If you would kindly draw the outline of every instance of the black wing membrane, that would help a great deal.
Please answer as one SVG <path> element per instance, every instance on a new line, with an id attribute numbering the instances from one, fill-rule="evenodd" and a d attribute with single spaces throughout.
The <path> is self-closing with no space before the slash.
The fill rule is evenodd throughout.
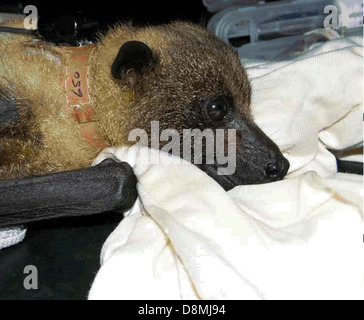
<path id="1" fill-rule="evenodd" d="M 117 210 L 121 212 L 132 207 L 137 197 L 137 191 L 136 187 L 137 181 L 132 169 L 127 163 L 119 163 L 108 158 L 97 166 L 85 169 L 59 173 L 24 179 L 0 181 L 0 227 L 5 227 L 28 224 L 34 222 L 64 217 L 73 217 L 88 216 Z"/>

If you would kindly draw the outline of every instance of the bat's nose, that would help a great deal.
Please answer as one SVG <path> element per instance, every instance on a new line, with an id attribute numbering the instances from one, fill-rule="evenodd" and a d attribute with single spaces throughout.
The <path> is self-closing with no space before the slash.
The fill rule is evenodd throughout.
<path id="1" fill-rule="evenodd" d="M 273 162 L 268 163 L 268 164 L 265 169 L 265 174 L 267 179 L 271 181 L 277 181 L 283 179 L 283 178 L 287 173 L 289 169 L 290 165 L 289 161 L 285 158 L 284 157 L 280 157 L 279 159 Z"/>

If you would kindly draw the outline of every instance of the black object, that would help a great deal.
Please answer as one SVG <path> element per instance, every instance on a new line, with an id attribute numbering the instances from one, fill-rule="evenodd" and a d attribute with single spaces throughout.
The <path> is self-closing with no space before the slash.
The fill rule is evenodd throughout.
<path id="1" fill-rule="evenodd" d="M 210 15 L 201 1 L 181 1 L 168 3 L 162 0 L 146 1 L 129 1 L 116 6 L 115 2 L 107 1 L 100 2 L 80 1 L 71 1 L 63 0 L 61 5 L 55 8 L 53 2 L 47 2 L 35 0 L 31 4 L 37 7 L 39 17 L 37 34 L 45 40 L 45 41 L 60 45 L 78 45 L 89 41 L 92 42 L 97 40 L 99 34 L 103 34 L 117 23 L 133 23 L 134 25 L 157 24 L 166 23 L 177 20 L 189 21 L 205 25 Z M 9 4 L 5 1 L 0 0 L 0 12 L 5 12 L 23 14 L 24 3 L 17 2 Z"/>
<path id="2" fill-rule="evenodd" d="M 122 211 L 132 206 L 137 196 L 136 185 L 136 179 L 130 166 L 126 163 L 119 163 L 108 158 L 97 166 L 91 168 L 32 178 L 0 182 L 0 226 L 5 226 L 29 223 L 26 240 L 16 246 L 0 250 L 0 300 L 9 299 L 86 299 L 93 280 L 100 266 L 99 258 L 102 246 L 106 239 L 123 217 Z M 39 286 L 37 290 L 26 290 L 23 283 L 26 276 L 23 269 L 29 265 L 37 266 Z"/>
<path id="3" fill-rule="evenodd" d="M 338 172 L 343 173 L 355 174 L 359 175 L 363 175 L 363 167 L 364 163 L 360 162 L 343 160 L 339 159 L 349 155 L 356 155 L 363 154 L 363 147 L 361 146 L 359 147 L 352 147 L 347 149 L 341 150 L 339 150 L 327 149 L 335 156 L 337 164 Z"/>
<path id="4" fill-rule="evenodd" d="M 26 224 L 38 221 L 63 217 L 73 217 L 98 214 L 115 210 L 121 211 L 131 208 L 137 197 L 136 184 L 137 180 L 130 166 L 126 163 L 118 163 L 108 158 L 97 166 L 91 168 L 48 175 L 26 179 L 11 180 L 0 182 L 0 227 L 12 226 Z"/>
<path id="5" fill-rule="evenodd" d="M 87 19 L 80 16 L 62 15 L 64 16 L 57 17 L 54 21 L 47 18 L 39 19 L 37 30 L 30 30 L 22 28 L 0 26 L 0 32 L 19 34 L 32 35 L 37 36 L 48 42 L 58 45 L 68 45 L 77 46 L 88 42 L 92 42 L 96 40 L 98 24 L 97 19 Z"/>
<path id="6" fill-rule="evenodd" d="M 38 34 L 46 41 L 58 44 L 66 44 L 76 46 L 74 45 L 82 44 L 88 41 L 95 41 L 97 37 L 97 33 L 99 26 L 99 20 L 95 17 L 88 17 L 81 12 L 71 15 L 66 14 L 57 17 L 51 16 L 40 16 L 38 23 Z"/>
<path id="7" fill-rule="evenodd" d="M 0 26 L 0 32 L 12 33 L 17 34 L 35 35 L 37 35 L 37 32 L 33 30 L 29 30 L 21 28 L 9 27 Z"/>
<path id="8" fill-rule="evenodd" d="M 0 250 L 0 300 L 86 300 L 97 271 L 100 269 L 100 255 L 103 244 L 118 224 L 122 218 L 121 214 L 109 212 L 99 215 L 68 219 L 60 219 L 31 224 L 28 228 L 25 240 L 15 246 Z M 23 269 L 30 264 L 36 267 L 38 272 L 38 290 L 26 290 L 23 283 L 26 276 Z"/>
<path id="9" fill-rule="evenodd" d="M 337 161 L 338 171 L 342 173 L 349 173 L 354 174 L 363 175 L 363 163 L 359 162 L 349 161 L 344 161 L 337 158 Z"/>

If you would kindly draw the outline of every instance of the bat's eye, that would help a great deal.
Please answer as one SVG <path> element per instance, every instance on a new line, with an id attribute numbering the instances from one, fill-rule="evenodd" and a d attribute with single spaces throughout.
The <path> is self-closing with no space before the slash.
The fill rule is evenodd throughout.
<path id="1" fill-rule="evenodd" d="M 215 121 L 222 120 L 227 114 L 229 110 L 230 105 L 228 101 L 225 99 L 221 98 L 210 101 L 207 107 L 207 113 L 210 119 Z"/>

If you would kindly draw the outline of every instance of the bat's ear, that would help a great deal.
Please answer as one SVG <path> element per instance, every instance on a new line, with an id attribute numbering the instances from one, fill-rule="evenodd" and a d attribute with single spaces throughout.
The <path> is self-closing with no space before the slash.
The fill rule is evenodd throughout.
<path id="1" fill-rule="evenodd" d="M 157 61 L 153 55 L 152 51 L 145 43 L 137 41 L 131 41 L 127 42 L 121 47 L 117 56 L 113 63 L 111 71 L 112 75 L 115 79 L 120 80 L 130 87 L 134 87 L 145 72 L 156 64 Z"/>

